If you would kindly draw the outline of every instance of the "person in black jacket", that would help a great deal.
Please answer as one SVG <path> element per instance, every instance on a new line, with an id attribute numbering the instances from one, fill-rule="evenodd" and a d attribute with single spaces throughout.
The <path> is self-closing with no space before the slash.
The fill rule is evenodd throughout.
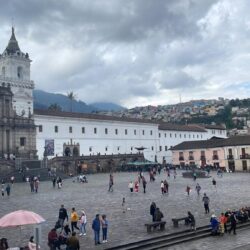
<path id="1" fill-rule="evenodd" d="M 195 223 L 196 225 L 194 216 L 189 210 L 188 212 L 188 222 L 190 223 L 191 229 L 192 230 L 196 230 Z"/>
<path id="2" fill-rule="evenodd" d="M 155 217 L 154 217 L 156 209 L 156 205 L 155 202 L 152 202 L 150 208 L 150 214 L 152 217 L 152 221 L 154 222 L 155 221 Z"/>
<path id="3" fill-rule="evenodd" d="M 237 221 L 235 212 L 234 211 L 230 214 L 229 219 L 231 226 L 229 230 L 228 229 L 229 235 L 233 229 L 234 236 L 235 234 L 236 236 L 236 227 Z"/>
<path id="4" fill-rule="evenodd" d="M 67 211 L 64 207 L 64 205 L 61 205 L 61 209 L 60 207 L 59 212 L 58 220 L 59 224 L 61 227 L 61 231 L 63 230 L 64 222 L 66 218 L 68 222 L 68 216 Z"/>

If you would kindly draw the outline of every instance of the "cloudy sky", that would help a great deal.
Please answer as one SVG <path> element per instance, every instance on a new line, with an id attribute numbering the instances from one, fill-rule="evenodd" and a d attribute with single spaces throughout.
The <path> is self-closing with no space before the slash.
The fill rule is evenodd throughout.
<path id="1" fill-rule="evenodd" d="M 220 96 L 229 98 L 244 97 L 249 97 L 250 83 L 250 0 L 91 0 L 0 0 L 1 4 L 0 13 L 0 52 L 4 50 L 10 37 L 12 19 L 13 17 L 17 37 L 21 51 L 29 53 L 32 60 L 32 78 L 35 82 L 36 88 L 51 92 L 64 93 L 73 91 L 77 94 L 77 98 L 89 103 L 99 101 L 105 101 L 114 102 L 129 107 L 138 106 L 177 103 L 181 95 L 182 101 L 201 98 L 216 98 Z"/>

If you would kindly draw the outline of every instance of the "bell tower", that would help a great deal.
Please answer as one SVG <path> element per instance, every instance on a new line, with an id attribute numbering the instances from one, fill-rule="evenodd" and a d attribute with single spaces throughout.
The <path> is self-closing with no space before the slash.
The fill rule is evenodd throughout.
<path id="1" fill-rule="evenodd" d="M 0 86 L 10 86 L 13 97 L 12 101 L 13 107 L 16 112 L 17 116 L 28 117 L 33 114 L 33 96 L 34 82 L 30 80 L 30 67 L 31 61 L 29 57 L 28 53 L 23 53 L 20 49 L 17 41 L 15 35 L 15 31 L 12 26 L 12 33 L 10 39 L 6 48 L 2 54 L 0 54 Z"/>

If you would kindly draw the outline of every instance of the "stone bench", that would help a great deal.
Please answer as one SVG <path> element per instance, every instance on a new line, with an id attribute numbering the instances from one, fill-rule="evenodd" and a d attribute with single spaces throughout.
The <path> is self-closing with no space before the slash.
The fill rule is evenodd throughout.
<path id="1" fill-rule="evenodd" d="M 159 227 L 161 231 L 165 230 L 165 227 L 166 221 L 161 221 L 157 222 L 154 222 L 145 224 L 146 228 L 147 226 L 147 231 L 149 234 L 152 230 L 152 228 L 155 229 L 158 227 Z"/>
<path id="2" fill-rule="evenodd" d="M 178 227 L 180 225 L 178 224 L 180 220 L 181 222 L 182 220 L 185 221 L 185 225 L 188 225 L 187 221 L 188 219 L 188 217 L 184 217 L 180 218 L 174 218 L 172 219 L 173 225 L 174 227 Z"/>

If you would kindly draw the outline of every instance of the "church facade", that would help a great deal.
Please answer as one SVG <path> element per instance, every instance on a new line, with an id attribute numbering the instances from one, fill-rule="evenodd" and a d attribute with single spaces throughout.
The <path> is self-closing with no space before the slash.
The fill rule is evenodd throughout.
<path id="1" fill-rule="evenodd" d="M 0 152 L 1 156 L 13 154 L 25 154 L 29 157 L 34 157 L 36 151 L 40 160 L 45 156 L 51 157 L 67 155 L 68 156 L 72 155 L 123 154 L 137 153 L 139 149 L 143 151 L 145 158 L 152 161 L 164 162 L 171 162 L 172 155 L 171 150 L 172 147 L 184 141 L 197 140 L 205 140 L 215 136 L 226 138 L 226 129 L 223 127 L 210 127 L 194 125 L 186 126 L 164 123 L 159 123 L 147 120 L 121 118 L 99 115 L 65 112 L 58 112 L 46 110 L 33 110 L 33 96 L 34 82 L 30 80 L 30 66 L 31 62 L 28 53 L 24 53 L 20 50 L 13 27 L 12 32 L 8 45 L 5 50 L 0 56 L 0 82 L 1 90 L 0 99 L 1 103 L 0 124 L 0 141 L 1 139 Z"/>

